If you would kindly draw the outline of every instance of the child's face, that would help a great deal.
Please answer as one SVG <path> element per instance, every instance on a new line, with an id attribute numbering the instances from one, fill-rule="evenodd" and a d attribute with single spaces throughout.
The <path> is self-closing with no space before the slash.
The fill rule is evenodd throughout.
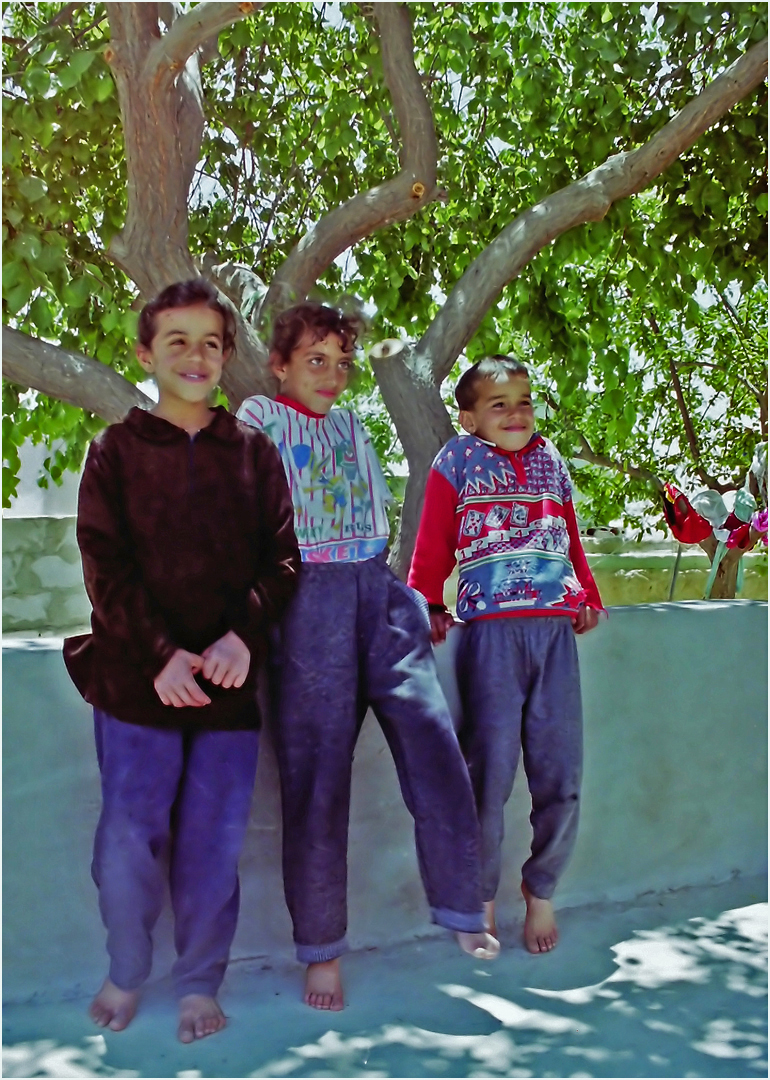
<path id="1" fill-rule="evenodd" d="M 477 399 L 472 409 L 460 411 L 460 423 L 466 431 L 507 451 L 518 451 L 526 446 L 534 433 L 534 413 L 530 386 L 527 375 L 510 375 L 501 381 L 486 377 L 477 384 Z"/>
<path id="2" fill-rule="evenodd" d="M 160 311 L 155 318 L 155 332 L 150 347 L 138 344 L 136 350 L 139 361 L 144 370 L 154 375 L 157 383 L 161 402 L 172 400 L 190 405 L 197 405 L 205 401 L 219 382 L 226 357 L 223 342 L 223 320 L 220 313 L 203 304 Z"/>
<path id="3" fill-rule="evenodd" d="M 343 351 L 341 339 L 335 333 L 314 342 L 310 333 L 305 333 L 292 352 L 288 362 L 274 354 L 271 358 L 273 369 L 281 384 L 281 394 L 296 401 L 313 412 L 326 415 L 344 390 L 353 366 L 352 353 Z"/>

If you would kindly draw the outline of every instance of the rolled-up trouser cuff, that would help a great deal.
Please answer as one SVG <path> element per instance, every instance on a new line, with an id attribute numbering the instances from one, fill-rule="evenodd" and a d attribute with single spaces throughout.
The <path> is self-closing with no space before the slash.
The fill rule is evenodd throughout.
<path id="1" fill-rule="evenodd" d="M 486 927 L 483 909 L 477 913 L 466 913 L 453 911 L 449 909 L 430 907 L 432 921 L 438 925 L 455 932 L 477 933 L 485 931 Z"/>
<path id="2" fill-rule="evenodd" d="M 332 943 L 319 945 L 296 945 L 296 954 L 298 962 L 307 964 L 324 962 L 332 960 L 347 952 L 349 947 L 345 936 L 337 941 Z"/>
<path id="3" fill-rule="evenodd" d="M 214 979 L 194 980 L 187 982 L 183 981 L 176 984 L 174 992 L 177 999 L 190 995 L 200 995 L 215 998 L 218 992 L 222 982 L 222 977 L 215 977 Z"/>
<path id="4" fill-rule="evenodd" d="M 546 900 L 551 900 L 556 888 L 556 882 L 552 878 L 534 876 L 534 879 L 523 873 L 522 876 L 523 882 L 529 892 L 534 898 Z"/>

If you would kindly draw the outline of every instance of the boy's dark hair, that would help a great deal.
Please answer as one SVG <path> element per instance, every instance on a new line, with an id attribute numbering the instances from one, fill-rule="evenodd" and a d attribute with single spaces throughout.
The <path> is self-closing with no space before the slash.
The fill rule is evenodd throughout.
<path id="1" fill-rule="evenodd" d="M 340 338 L 343 352 L 353 352 L 358 338 L 364 331 L 364 321 L 358 316 L 344 314 L 336 309 L 319 303 L 307 302 L 292 307 L 281 313 L 274 322 L 269 349 L 270 353 L 277 353 L 284 363 L 288 363 L 300 340 L 306 332 L 310 334 L 313 342 L 321 340 L 333 333 Z"/>
<path id="2" fill-rule="evenodd" d="M 223 348 L 226 352 L 234 346 L 236 327 L 234 312 L 220 300 L 216 289 L 205 279 L 201 277 L 170 285 L 151 301 L 146 304 L 140 313 L 138 327 L 139 342 L 149 349 L 156 332 L 155 321 L 157 315 L 163 311 L 178 308 L 200 305 L 204 305 L 219 313 L 223 321 Z"/>
<path id="3" fill-rule="evenodd" d="M 509 378 L 513 376 L 529 376 L 528 369 L 521 363 L 512 357 L 502 354 L 496 354 L 491 357 L 487 357 L 473 364 L 460 378 L 455 388 L 455 397 L 460 411 L 468 411 L 472 410 L 476 402 L 478 394 L 477 388 L 479 383 L 485 379 L 499 380 L 504 377 Z"/>

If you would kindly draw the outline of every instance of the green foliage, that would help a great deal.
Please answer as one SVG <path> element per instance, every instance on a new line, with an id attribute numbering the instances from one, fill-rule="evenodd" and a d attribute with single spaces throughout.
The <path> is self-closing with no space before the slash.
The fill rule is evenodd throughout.
<path id="1" fill-rule="evenodd" d="M 3 161 L 3 321 L 31 335 L 90 355 L 137 382 L 141 372 L 130 360 L 135 317 L 129 309 L 137 290 L 106 256 L 105 245 L 122 224 L 126 200 L 120 115 L 112 77 L 100 53 L 109 38 L 104 5 L 80 5 L 62 24 L 51 23 L 64 6 L 58 3 L 4 4 Z M 79 410 L 39 395 L 20 394 L 18 388 L 4 387 L 3 506 L 15 495 L 19 445 L 28 436 L 53 448 L 41 484 L 60 480 L 63 469 L 79 469 L 87 443 L 102 423 Z"/>
<path id="2" fill-rule="evenodd" d="M 505 290 L 466 349 L 466 360 L 500 349 L 520 351 L 559 410 L 549 416 L 548 427 L 565 453 L 576 450 L 579 430 L 597 453 L 697 481 L 665 364 L 674 355 L 702 446 L 702 467 L 720 478 L 744 470 L 760 425 L 757 397 L 740 397 L 738 377 L 765 383 L 741 350 L 757 355 L 756 337 L 735 328 L 719 296 L 732 297 L 742 320 L 758 301 L 766 278 L 766 88 L 748 95 L 659 178 L 655 187 L 612 208 L 604 221 L 573 229 L 539 254 Z M 609 155 L 642 145 L 717 74 L 767 32 L 767 8 L 761 3 L 521 3 L 410 3 L 417 66 L 430 99 L 439 138 L 439 183 L 445 194 L 408 221 L 367 237 L 332 266 L 318 286 L 324 296 L 355 295 L 372 313 L 372 336 L 421 337 L 463 271 L 505 225 L 534 203 L 600 165 Z M 189 201 L 191 250 L 251 265 L 267 283 L 306 229 L 342 202 L 398 172 L 400 139 L 383 78 L 379 44 L 365 6 L 275 2 L 220 33 L 220 56 L 203 68 L 207 126 Z M 5 4 L 3 320 L 30 333 L 80 349 L 136 380 L 130 356 L 132 286 L 104 254 L 125 213 L 125 167 L 117 96 L 101 52 L 109 36 L 105 5 Z M 647 488 L 612 472 L 584 466 L 578 476 L 598 523 L 625 515 L 629 496 L 650 503 Z M 369 373 L 363 372 L 354 396 L 397 487 L 401 483 L 400 450 Z M 35 419 L 12 390 L 5 412 L 12 429 L 8 466 L 14 476 L 13 448 Z M 72 447 L 83 445 L 64 416 L 46 423 Z M 744 417 L 728 421 L 705 405 L 714 394 Z"/>
<path id="3" fill-rule="evenodd" d="M 582 452 L 581 434 L 596 455 L 647 470 L 663 481 L 671 480 L 690 493 L 716 482 L 741 486 L 758 441 L 767 439 L 767 288 L 764 282 L 732 301 L 726 294 L 705 293 L 693 307 L 654 313 L 644 297 L 620 303 L 608 314 L 608 338 L 613 346 L 595 357 L 585 383 L 569 395 L 560 395 L 555 381 L 530 340 L 519 338 L 516 348 L 532 365 L 535 394 L 546 406 L 541 426 L 569 458 Z M 642 535 L 656 525 L 661 528 L 660 506 L 650 483 L 573 459 L 572 473 L 582 497 L 581 512 L 589 521 L 604 524 L 619 520 Z M 685 413 L 693 425 L 696 445 L 692 446 L 685 425 Z M 683 407 L 679 404 L 674 387 L 674 372 L 682 389 Z"/>

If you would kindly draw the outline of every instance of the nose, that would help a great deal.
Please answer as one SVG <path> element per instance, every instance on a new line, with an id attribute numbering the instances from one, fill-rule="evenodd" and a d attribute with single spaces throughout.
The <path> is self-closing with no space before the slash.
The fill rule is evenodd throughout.
<path id="1" fill-rule="evenodd" d="M 192 346 L 190 355 L 192 359 L 204 362 L 207 354 L 206 349 L 206 342 L 200 342 Z"/>

